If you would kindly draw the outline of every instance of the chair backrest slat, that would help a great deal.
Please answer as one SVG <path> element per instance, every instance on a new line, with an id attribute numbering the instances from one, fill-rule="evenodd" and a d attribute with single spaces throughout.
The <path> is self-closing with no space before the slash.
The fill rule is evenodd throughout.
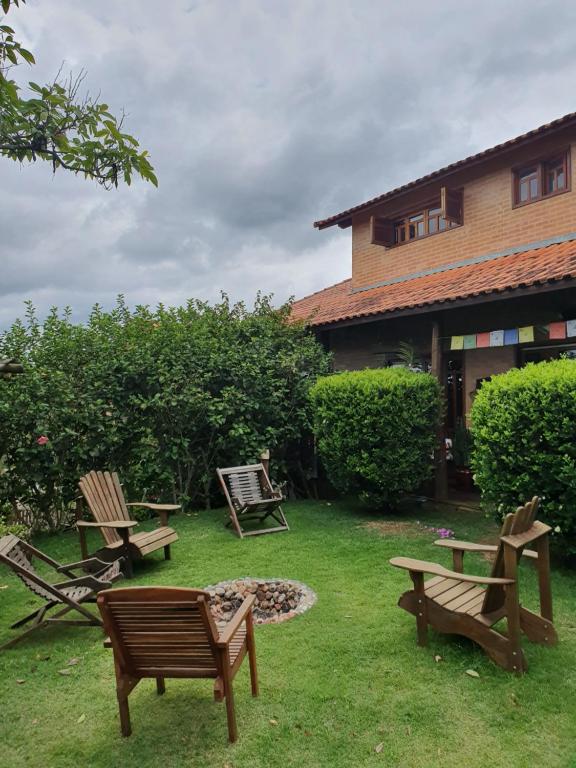
<path id="1" fill-rule="evenodd" d="M 79 486 L 81 491 L 96 522 L 109 522 L 130 519 L 117 473 L 92 471 L 80 479 Z M 114 544 L 122 538 L 114 529 L 102 528 L 102 534 L 107 544 Z"/>
<path id="2" fill-rule="evenodd" d="M 219 469 L 218 472 L 222 482 L 225 483 L 232 498 L 237 500 L 242 504 L 248 504 L 262 501 L 270 497 L 273 491 L 268 477 L 262 464 L 258 464 Z"/>
<path id="3" fill-rule="evenodd" d="M 219 671 L 216 644 L 218 634 L 209 609 L 209 594 L 201 590 L 180 588 L 144 587 L 102 591 L 98 597 L 98 603 L 107 632 L 124 671 L 137 675 L 148 676 L 161 675 L 163 671 L 167 674 L 174 669 L 183 670 L 191 676 L 217 677 Z"/>
<path id="4" fill-rule="evenodd" d="M 531 501 L 518 508 L 515 513 L 509 513 L 504 520 L 500 533 L 498 546 L 490 575 L 497 578 L 505 577 L 504 564 L 504 544 L 501 539 L 506 536 L 514 535 L 528 532 L 533 527 L 539 504 L 539 498 L 534 496 Z M 488 585 L 482 608 L 482 613 L 491 613 L 499 609 L 504 605 L 505 597 L 504 588 L 500 585 Z M 535 536 L 539 535 L 536 530 Z"/>

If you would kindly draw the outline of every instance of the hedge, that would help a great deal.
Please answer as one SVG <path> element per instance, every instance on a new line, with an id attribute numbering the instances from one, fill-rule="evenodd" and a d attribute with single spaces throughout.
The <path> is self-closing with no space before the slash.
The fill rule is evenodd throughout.
<path id="1" fill-rule="evenodd" d="M 472 411 L 474 446 L 472 462 L 477 485 L 482 489 L 483 497 L 499 519 L 536 494 L 541 497 L 541 518 L 554 527 L 554 542 L 558 550 L 567 555 L 576 555 L 576 361 L 562 359 L 554 361 L 528 365 L 494 377 L 483 384 L 475 399 Z"/>
<path id="2" fill-rule="evenodd" d="M 413 372 L 401 367 L 341 373 L 319 379 L 311 391 L 317 447 L 330 481 L 342 493 L 354 493 L 375 505 L 395 505 L 404 493 L 417 489 L 432 473 L 435 437 L 441 411 L 440 388 L 435 378 L 428 374 Z"/>
<path id="3" fill-rule="evenodd" d="M 314 337 L 302 325 L 288 322 L 290 305 L 275 310 L 266 297 L 259 297 L 252 310 L 224 299 L 214 306 L 191 300 L 182 308 L 128 308 L 121 298 L 110 313 L 96 306 L 86 323 L 73 323 L 69 312 L 52 311 L 42 323 L 30 305 L 25 321 L 16 321 L 0 338 L 0 357 L 13 357 L 24 363 L 24 374 L 0 380 L 0 495 L 32 528 L 56 528 L 67 523 L 80 476 L 90 469 L 117 469 L 133 500 L 144 498 L 207 506 L 218 500 L 215 467 L 242 464 L 257 460 L 263 448 L 271 449 L 277 477 L 290 471 L 288 450 L 311 430 L 308 391 L 318 375 L 329 371 L 329 358 Z"/>

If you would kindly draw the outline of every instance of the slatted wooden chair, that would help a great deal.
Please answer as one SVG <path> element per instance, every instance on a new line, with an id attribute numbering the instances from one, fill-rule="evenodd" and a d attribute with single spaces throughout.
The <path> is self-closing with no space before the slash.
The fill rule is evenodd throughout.
<path id="1" fill-rule="evenodd" d="M 170 545 L 178 539 L 178 535 L 168 524 L 169 513 L 180 509 L 180 505 L 138 502 L 126 503 L 117 473 L 91 471 L 78 482 L 82 495 L 79 501 L 76 524 L 79 532 L 82 557 L 88 557 L 85 530 L 92 527 L 100 529 L 105 542 L 105 547 L 97 552 L 98 556 L 106 560 L 114 559 L 121 555 L 125 558 L 125 575 L 130 579 L 133 574 L 133 561 L 157 550 L 163 547 L 165 559 L 170 560 Z M 151 531 L 133 533 L 133 529 L 139 523 L 129 518 L 128 507 L 141 507 L 157 512 L 160 518 L 158 527 Z M 95 522 L 87 522 L 82 519 L 83 515 L 82 498 L 86 501 Z"/>
<path id="2" fill-rule="evenodd" d="M 520 643 L 522 631 L 531 641 L 553 646 L 557 641 L 557 634 L 553 624 L 548 535 L 551 527 L 535 519 L 539 501 L 537 496 L 531 501 L 504 519 L 498 546 L 476 544 L 451 540 L 436 541 L 437 545 L 452 549 L 454 570 L 450 571 L 437 564 L 403 557 L 395 557 L 389 562 L 394 566 L 408 570 L 415 588 L 401 595 L 398 605 L 416 617 L 418 645 L 427 645 L 427 625 L 441 632 L 463 635 L 478 643 L 492 660 L 505 669 L 521 675 L 528 667 Z M 538 573 L 540 605 L 540 615 L 529 610 L 520 603 L 518 581 L 518 564 L 522 554 L 535 561 Z M 464 552 L 493 552 L 495 556 L 490 577 L 475 576 L 462 573 Z M 506 634 L 494 629 L 494 625 L 506 618 Z M 535 543 L 536 551 L 524 549 L 530 543 Z M 425 573 L 432 574 L 434 578 L 424 581 Z"/>
<path id="3" fill-rule="evenodd" d="M 289 530 L 288 524 L 280 505 L 284 499 L 282 493 L 273 487 L 263 464 L 257 464 L 217 469 L 217 474 L 229 508 L 229 520 L 225 525 L 233 527 L 239 537 L 285 531 Z M 278 525 L 274 527 L 261 528 L 248 530 L 244 529 L 242 523 L 257 520 L 261 525 L 270 516 Z"/>
<path id="4" fill-rule="evenodd" d="M 102 626 L 101 619 L 82 604 L 95 601 L 95 595 L 100 591 L 108 588 L 122 576 L 120 559 L 109 564 L 94 558 L 64 565 L 54 560 L 26 542 L 11 534 L 0 538 L 0 561 L 13 571 L 31 592 L 43 600 L 45 604 L 11 625 L 12 630 L 32 622 L 29 628 L 0 647 L 0 650 L 10 647 L 26 636 L 38 629 L 49 624 L 81 625 Z M 67 580 L 52 584 L 37 573 L 32 564 L 32 558 L 37 558 L 52 567 L 58 574 L 67 576 Z M 61 618 L 70 611 L 76 611 L 84 618 L 71 620 Z M 96 572 L 78 577 L 73 570 L 89 568 Z M 55 614 L 45 617 L 48 611 L 57 607 L 61 608 Z"/>
<path id="5" fill-rule="evenodd" d="M 214 696 L 217 701 L 226 701 L 229 741 L 234 742 L 237 738 L 237 731 L 232 682 L 244 658 L 248 655 L 250 671 L 252 696 L 258 696 L 258 685 L 252 611 L 255 596 L 251 595 L 244 601 L 231 621 L 223 627 L 217 628 L 209 608 L 209 593 L 198 589 L 154 587 L 118 589 L 99 593 L 98 604 L 109 639 L 105 644 L 113 649 L 116 677 L 116 684 L 122 735 L 128 736 L 132 733 L 127 697 L 142 678 L 156 678 L 158 695 L 165 692 L 165 678 L 203 678 L 214 679 Z"/>

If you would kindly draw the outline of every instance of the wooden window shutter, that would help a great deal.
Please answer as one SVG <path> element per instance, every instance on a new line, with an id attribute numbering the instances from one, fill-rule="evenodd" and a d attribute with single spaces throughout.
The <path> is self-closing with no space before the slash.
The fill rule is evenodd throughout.
<path id="1" fill-rule="evenodd" d="M 392 247 L 395 243 L 395 226 L 393 221 L 377 216 L 372 216 L 370 220 L 370 238 L 371 244 L 387 247 Z"/>
<path id="2" fill-rule="evenodd" d="M 446 187 L 441 187 L 441 205 L 442 217 L 447 221 L 456 224 L 463 224 L 463 207 L 462 200 L 463 196 L 461 190 L 453 190 Z"/>

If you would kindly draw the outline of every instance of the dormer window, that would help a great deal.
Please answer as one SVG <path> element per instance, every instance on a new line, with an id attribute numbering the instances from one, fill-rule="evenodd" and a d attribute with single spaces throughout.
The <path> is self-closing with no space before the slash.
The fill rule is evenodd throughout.
<path id="1" fill-rule="evenodd" d="M 392 247 L 442 232 L 461 225 L 463 221 L 463 201 L 462 190 L 454 190 L 442 186 L 440 201 L 437 200 L 422 210 L 413 211 L 401 218 L 396 219 L 379 216 L 372 216 L 370 221 L 371 233 L 371 244 L 387 247 Z"/>
<path id="2" fill-rule="evenodd" d="M 569 152 L 565 151 L 560 155 L 533 163 L 528 166 L 515 170 L 513 174 L 514 186 L 514 206 L 520 206 L 534 202 L 565 192 L 569 190 Z"/>

